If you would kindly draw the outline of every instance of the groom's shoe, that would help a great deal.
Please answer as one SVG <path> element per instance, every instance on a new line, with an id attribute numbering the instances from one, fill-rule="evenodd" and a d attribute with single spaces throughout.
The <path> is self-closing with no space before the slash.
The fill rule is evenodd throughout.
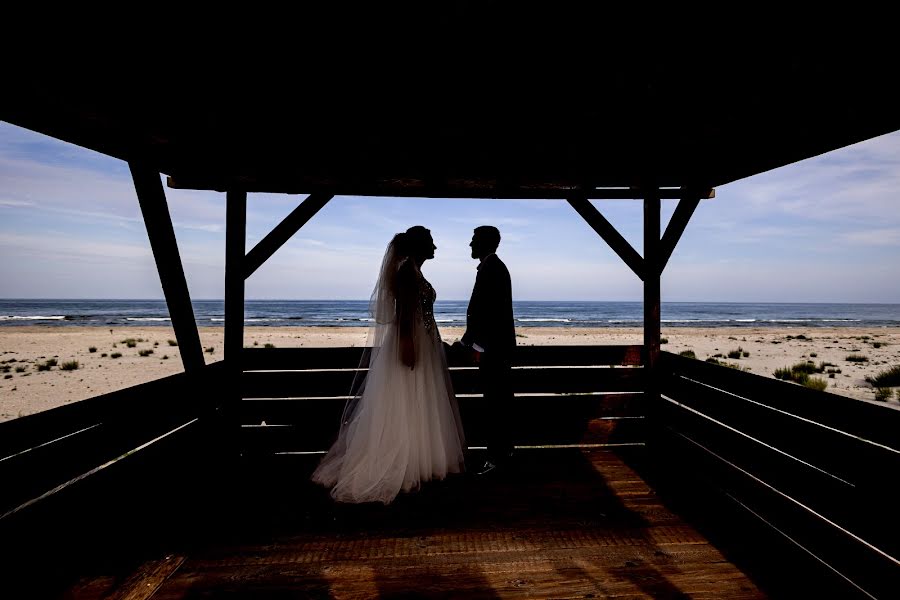
<path id="1" fill-rule="evenodd" d="M 497 469 L 497 465 L 489 460 L 485 460 L 483 464 L 479 468 L 475 470 L 476 475 L 483 476 L 489 474 Z"/>

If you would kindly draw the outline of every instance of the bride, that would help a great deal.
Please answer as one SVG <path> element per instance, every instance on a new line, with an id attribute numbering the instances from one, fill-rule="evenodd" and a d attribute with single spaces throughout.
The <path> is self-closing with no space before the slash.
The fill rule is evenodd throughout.
<path id="1" fill-rule="evenodd" d="M 422 226 L 416 226 L 394 236 L 385 253 L 379 277 L 370 301 L 372 323 L 369 334 L 368 373 L 361 371 L 344 412 L 338 437 L 313 474 L 312 480 L 329 488 L 337 501 L 357 503 L 377 501 L 388 505 L 400 493 L 418 489 L 423 481 L 445 478 L 448 473 L 460 473 L 464 467 L 464 436 L 442 344 L 433 313 L 435 291 L 420 271 L 424 261 L 434 257 L 435 246 L 430 231 Z"/>

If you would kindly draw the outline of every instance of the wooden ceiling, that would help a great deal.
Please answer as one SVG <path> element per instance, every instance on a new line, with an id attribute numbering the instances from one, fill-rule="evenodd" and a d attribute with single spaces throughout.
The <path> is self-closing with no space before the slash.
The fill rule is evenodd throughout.
<path id="1" fill-rule="evenodd" d="M 247 46 L 171 51 L 116 63 L 113 52 L 61 54 L 50 64 L 12 66 L 7 72 L 0 108 L 1 119 L 123 160 L 146 163 L 169 177 L 169 186 L 198 189 L 430 197 L 631 197 L 648 188 L 683 188 L 692 194 L 900 129 L 900 108 L 893 91 L 893 56 L 874 48 L 782 45 L 760 39 L 755 47 L 724 41 L 690 45 L 601 44 L 583 36 L 564 44 L 543 43 L 530 29 L 513 36 L 490 36 L 490 18 L 481 18 L 474 32 L 464 11 L 442 15 L 441 28 L 418 27 L 414 37 L 340 36 L 331 42 L 269 47 Z"/>

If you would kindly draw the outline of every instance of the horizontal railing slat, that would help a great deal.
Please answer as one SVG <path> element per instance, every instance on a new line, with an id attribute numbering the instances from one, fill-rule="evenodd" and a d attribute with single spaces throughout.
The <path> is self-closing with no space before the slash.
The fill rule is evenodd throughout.
<path id="1" fill-rule="evenodd" d="M 766 483 L 800 501 L 822 515 L 886 549 L 896 549 L 895 534 L 885 532 L 883 516 L 871 510 L 872 503 L 880 500 L 860 494 L 857 488 L 785 455 L 669 402 L 664 402 L 660 412 L 666 425 L 700 442 L 712 451 L 737 466 L 753 474 Z"/>
<path id="2" fill-rule="evenodd" d="M 211 415 L 213 407 L 225 401 L 221 385 L 222 364 L 214 364 L 190 375 L 179 374 L 84 401 L 84 407 L 67 406 L 56 415 L 54 409 L 35 416 L 27 426 L 14 428 L 11 436 L 15 442 L 6 441 L 8 454 L 0 461 L 0 516 L 58 486 L 92 471 L 98 467 L 202 415 Z"/>
<path id="3" fill-rule="evenodd" d="M 793 384 L 664 352 L 661 361 L 661 369 L 738 395 L 790 413 L 890 447 L 900 451 L 900 410 L 888 404 L 869 402 L 818 391 Z"/>
<path id="4" fill-rule="evenodd" d="M 4 458 L 35 446 L 49 442 L 90 426 L 126 415 L 138 413 L 152 414 L 164 411 L 179 405 L 188 405 L 192 402 L 203 404 L 218 402 L 222 399 L 201 394 L 193 398 L 180 395 L 193 378 L 217 379 L 223 371 L 224 364 L 220 362 L 206 366 L 200 373 L 190 375 L 181 373 L 58 407 L 35 414 L 0 423 L 0 458 Z"/>
<path id="5" fill-rule="evenodd" d="M 687 485 L 696 490 L 698 480 L 718 490 L 759 519 L 761 526 L 773 527 L 814 557 L 833 568 L 876 598 L 890 598 L 900 584 L 900 572 L 894 558 L 889 558 L 803 507 L 789 497 L 781 494 L 725 461 L 706 446 L 706 440 L 663 425 L 656 434 L 658 468 L 666 470 L 669 477 L 681 480 L 680 486 Z"/>
<path id="6" fill-rule="evenodd" d="M 900 454 L 865 441 L 790 415 L 762 404 L 726 393 L 697 382 L 674 376 L 664 387 L 664 393 L 682 403 L 738 430 L 853 483 L 867 492 L 881 489 L 893 484 L 885 474 L 891 472 L 900 472 Z"/>
<path id="7" fill-rule="evenodd" d="M 605 368 L 576 367 L 561 369 L 543 369 L 535 368 L 513 369 L 512 382 L 513 390 L 518 393 L 570 393 L 603 391 L 618 392 L 640 391 L 643 385 L 642 369 L 630 368 Z M 252 371 L 243 373 L 242 384 L 242 394 L 244 398 L 274 398 L 297 397 L 340 396 L 349 395 L 357 370 L 339 371 L 290 371 L 270 372 Z M 479 371 L 475 368 L 450 370 L 454 391 L 458 394 L 480 393 Z"/>
<path id="8" fill-rule="evenodd" d="M 603 396 L 557 396 L 550 401 L 545 397 L 517 397 L 510 409 L 505 424 L 517 445 L 595 444 L 600 443 L 640 443 L 644 441 L 644 419 L 640 417 L 606 417 L 610 400 Z M 315 451 L 328 449 L 336 437 L 345 403 L 334 398 L 296 401 L 303 410 L 289 423 L 242 427 L 241 431 L 242 443 L 245 453 L 268 453 L 278 451 Z M 494 425 L 490 420 L 488 402 L 479 397 L 459 398 L 459 406 L 468 445 L 483 446 Z M 622 403 L 625 399 L 615 399 L 612 403 Z M 258 401 L 245 401 L 244 404 L 252 404 Z"/>
<path id="9" fill-rule="evenodd" d="M 342 369 L 359 367 L 364 348 L 245 348 L 243 355 L 243 367 L 244 371 L 269 370 Z M 536 366 L 553 365 L 584 366 L 617 365 L 637 366 L 641 364 L 641 345 L 605 345 L 603 346 L 517 346 L 513 358 L 513 365 L 518 366 Z M 465 366 L 453 358 L 451 353 L 451 366 Z"/>
<path id="10" fill-rule="evenodd" d="M 240 405 L 240 421 L 245 424 L 258 424 L 264 421 L 269 425 L 284 424 L 292 424 L 318 418 L 319 406 L 328 406 L 328 415 L 334 415 L 334 406 L 344 407 L 346 401 L 342 398 L 324 399 L 303 399 L 287 398 L 277 399 L 243 400 Z M 595 416 L 609 417 L 644 416 L 644 396 L 640 393 L 623 393 L 621 394 L 586 395 L 547 395 L 526 397 L 520 396 L 516 398 L 515 406 L 539 407 L 551 413 L 561 406 L 570 406 L 577 404 L 587 405 Z M 468 401 L 461 398 L 462 403 Z"/>
<path id="11" fill-rule="evenodd" d="M 142 419 L 104 424 L 76 436 L 72 436 L 54 445 L 41 447 L 0 464 L 0 476 L 6 484 L 0 491 L 0 515 L 6 514 L 10 510 L 108 462 L 116 459 L 147 442 L 174 429 L 191 419 L 181 414 L 163 414 L 153 419 Z"/>

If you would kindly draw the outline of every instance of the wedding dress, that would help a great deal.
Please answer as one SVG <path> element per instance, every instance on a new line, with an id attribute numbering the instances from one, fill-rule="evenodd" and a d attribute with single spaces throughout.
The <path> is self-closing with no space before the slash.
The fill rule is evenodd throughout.
<path id="1" fill-rule="evenodd" d="M 463 470 L 465 442 L 457 404 L 453 391 L 443 347 L 433 314 L 435 291 L 412 260 L 397 257 L 392 244 L 388 248 L 370 305 L 373 321 L 369 334 L 368 369 L 353 386 L 352 397 L 345 409 L 338 437 L 313 474 L 313 481 L 330 488 L 332 497 L 341 502 L 392 502 L 399 493 L 418 489 L 423 482 L 445 478 L 448 473 L 459 473 Z M 417 292 L 412 336 L 415 350 L 415 365 L 412 370 L 401 362 L 397 294 L 397 282 L 403 271 L 414 282 L 412 289 Z"/>

